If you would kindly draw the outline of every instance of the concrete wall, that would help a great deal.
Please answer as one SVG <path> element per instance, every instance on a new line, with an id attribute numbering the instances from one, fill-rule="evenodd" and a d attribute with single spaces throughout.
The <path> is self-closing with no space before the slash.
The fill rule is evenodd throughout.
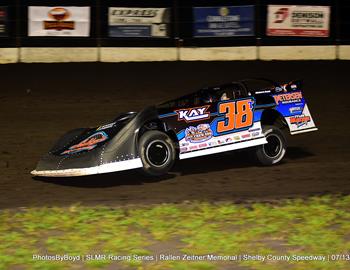
<path id="1" fill-rule="evenodd" d="M 0 48 L 0 64 L 14 63 L 18 62 L 18 53 L 19 53 L 17 48 Z"/>
<path id="2" fill-rule="evenodd" d="M 100 62 L 132 62 L 165 61 L 174 61 L 178 60 L 178 55 L 177 48 L 145 48 L 141 47 L 133 48 L 126 48 L 122 47 L 114 48 L 106 48 L 102 47 L 100 50 Z"/>
<path id="3" fill-rule="evenodd" d="M 199 61 L 197 60 L 206 61 L 220 61 L 243 60 L 257 60 L 257 52 L 256 47 L 252 46 L 253 47 L 219 47 L 189 48 L 183 47 L 185 48 L 179 48 L 179 60 L 186 61 Z"/>
<path id="4" fill-rule="evenodd" d="M 338 59 L 346 60 L 350 60 L 350 45 L 341 45 L 337 47 L 338 51 Z"/>
<path id="5" fill-rule="evenodd" d="M 166 48 L 145 48 L 141 47 L 129 48 L 122 47 L 82 48 L 34 48 L 30 47 L 14 48 L 0 48 L 0 64 L 23 62 L 28 63 L 79 62 L 103 62 L 162 61 L 223 61 L 246 60 L 333 60 L 337 59 L 344 60 L 350 60 L 350 45 L 341 45 L 339 46 L 292 46 L 230 47 L 186 47 L 176 48 L 172 47 Z"/>
<path id="6" fill-rule="evenodd" d="M 263 60 L 336 60 L 336 46 L 262 46 L 257 48 L 258 52 L 258 59 Z"/>
<path id="7" fill-rule="evenodd" d="M 23 47 L 19 49 L 19 62 L 30 63 L 40 62 L 42 63 L 65 62 L 94 62 L 98 61 L 98 48 L 78 48 L 74 47 L 62 48 L 34 48 L 30 47 L 30 48 Z"/>

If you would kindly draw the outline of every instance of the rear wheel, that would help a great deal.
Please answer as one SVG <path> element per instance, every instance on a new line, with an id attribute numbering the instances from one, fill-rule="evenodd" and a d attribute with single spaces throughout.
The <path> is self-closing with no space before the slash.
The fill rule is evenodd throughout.
<path id="1" fill-rule="evenodd" d="M 263 165 L 273 165 L 278 163 L 282 160 L 285 155 L 287 146 L 285 138 L 282 131 L 278 128 L 274 126 L 264 126 L 263 131 L 267 141 L 267 144 L 261 145 L 256 148 L 256 156 L 258 161 Z"/>
<path id="2" fill-rule="evenodd" d="M 144 133 L 141 137 L 139 143 L 140 155 L 143 165 L 143 170 L 146 174 L 155 176 L 165 174 L 171 169 L 175 161 L 176 157 L 176 150 L 173 142 L 169 136 L 165 133 L 160 131 L 152 130 Z"/>

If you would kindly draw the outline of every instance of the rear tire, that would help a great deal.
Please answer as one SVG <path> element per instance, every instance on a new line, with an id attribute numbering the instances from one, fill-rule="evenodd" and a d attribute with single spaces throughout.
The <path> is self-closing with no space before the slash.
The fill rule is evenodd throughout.
<path id="1" fill-rule="evenodd" d="M 174 144 L 172 140 L 166 133 L 155 130 L 144 132 L 144 134 L 141 137 L 139 143 L 140 155 L 143 165 L 143 171 L 148 175 L 157 176 L 165 174 L 172 168 L 176 159 L 176 150 Z"/>
<path id="2" fill-rule="evenodd" d="M 277 164 L 282 160 L 285 155 L 287 146 L 286 140 L 282 131 L 278 128 L 274 126 L 263 126 L 263 132 L 265 136 L 268 143 L 267 144 L 261 145 L 256 148 L 256 157 L 259 162 L 263 165 L 267 166 Z"/>

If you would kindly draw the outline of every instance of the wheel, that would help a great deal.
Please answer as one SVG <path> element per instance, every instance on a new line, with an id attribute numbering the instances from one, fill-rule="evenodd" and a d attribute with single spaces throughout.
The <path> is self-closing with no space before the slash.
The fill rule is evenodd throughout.
<path id="1" fill-rule="evenodd" d="M 148 175 L 157 176 L 165 174 L 171 169 L 175 161 L 176 157 L 176 150 L 173 142 L 171 138 L 165 133 L 160 131 L 152 130 L 144 133 L 141 137 L 139 141 L 139 147 L 140 155 L 143 165 L 143 171 Z"/>
<path id="2" fill-rule="evenodd" d="M 259 162 L 263 165 L 272 165 L 276 164 L 282 160 L 285 155 L 287 146 L 286 144 L 286 140 L 284 136 L 282 131 L 278 128 L 274 126 L 263 126 L 263 132 L 267 140 L 267 144 L 261 145 L 256 148 L 256 157 Z"/>

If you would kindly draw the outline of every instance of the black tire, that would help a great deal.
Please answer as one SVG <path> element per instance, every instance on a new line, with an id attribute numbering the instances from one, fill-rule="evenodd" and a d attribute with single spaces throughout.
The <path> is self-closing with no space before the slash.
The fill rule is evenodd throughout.
<path id="1" fill-rule="evenodd" d="M 256 157 L 258 161 L 263 165 L 267 166 L 277 164 L 282 160 L 286 153 L 287 145 L 285 137 L 282 131 L 278 128 L 274 126 L 263 126 L 263 132 L 268 142 L 267 144 L 261 145 L 256 148 Z"/>
<path id="2" fill-rule="evenodd" d="M 176 159 L 176 149 L 172 140 L 166 133 L 160 131 L 152 130 L 144 133 L 141 137 L 139 141 L 139 149 L 140 157 L 142 161 L 143 165 L 143 171 L 148 175 L 157 176 L 165 174 L 172 168 Z"/>

